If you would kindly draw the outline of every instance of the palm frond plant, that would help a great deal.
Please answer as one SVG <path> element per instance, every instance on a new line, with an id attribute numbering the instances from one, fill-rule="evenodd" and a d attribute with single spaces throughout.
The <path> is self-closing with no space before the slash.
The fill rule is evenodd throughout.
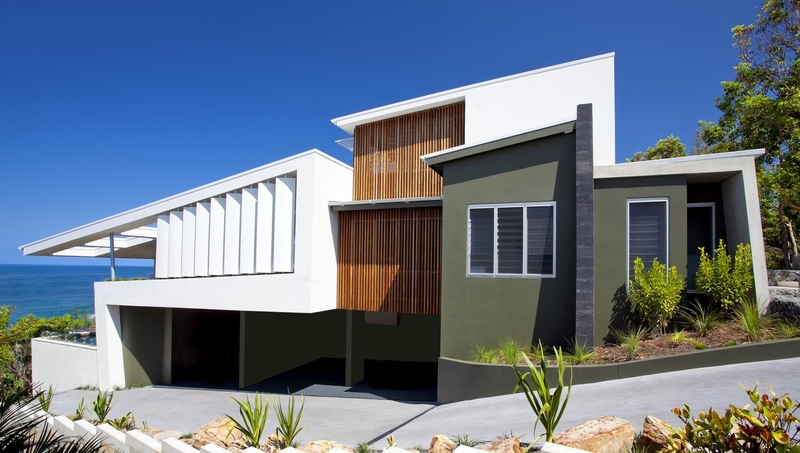
<path id="1" fill-rule="evenodd" d="M 103 438 L 98 436 L 88 439 L 83 439 L 72 437 L 67 437 L 57 433 L 45 420 L 46 415 L 39 412 L 40 408 L 38 401 L 39 393 L 29 397 L 22 391 L 8 392 L 0 402 L 0 451 L 11 453 L 97 453 L 104 449 Z"/>
<path id="2" fill-rule="evenodd" d="M 268 414 L 269 404 L 269 395 L 267 395 L 266 400 L 262 399 L 261 395 L 257 392 L 252 403 L 247 395 L 243 401 L 232 397 L 239 407 L 240 421 L 226 414 L 227 417 L 232 420 L 234 426 L 229 430 L 228 437 L 232 433 L 234 428 L 241 431 L 245 440 L 246 446 L 258 448 L 262 437 L 265 431 L 265 427 Z"/>
<path id="3" fill-rule="evenodd" d="M 539 422 L 544 426 L 545 433 L 530 444 L 534 444 L 544 436 L 548 442 L 552 441 L 554 433 L 568 403 L 571 392 L 572 380 L 572 373 L 570 369 L 570 379 L 567 388 L 566 395 L 564 395 L 564 374 L 566 366 L 561 348 L 556 348 L 554 352 L 556 360 L 558 375 L 558 383 L 553 392 L 550 392 L 550 387 L 547 377 L 547 367 L 545 361 L 541 360 L 537 368 L 526 356 L 522 357 L 530 370 L 522 374 L 517 367 L 512 365 L 518 380 L 517 384 L 514 389 L 515 394 L 521 387 L 536 417 L 536 421 L 534 425 L 534 435 Z"/>
<path id="4" fill-rule="evenodd" d="M 274 406 L 279 425 L 277 429 L 278 439 L 282 444 L 281 449 L 286 448 L 287 446 L 295 448 L 298 445 L 297 436 L 303 429 L 299 424 L 302 414 L 304 406 L 304 395 L 301 394 L 301 404 L 299 410 L 295 414 L 295 395 L 290 393 L 286 411 L 285 412 L 278 398 Z"/>
<path id="5" fill-rule="evenodd" d="M 596 353 L 591 346 L 590 346 L 584 341 L 579 340 L 575 337 L 568 340 L 568 344 L 566 350 L 565 358 L 572 363 L 579 364 L 586 362 L 595 358 L 596 357 Z"/>
<path id="6" fill-rule="evenodd" d="M 722 319 L 720 312 L 711 308 L 706 308 L 696 299 L 686 307 L 682 308 L 679 312 L 680 317 L 686 325 L 696 332 L 701 337 L 707 336 L 710 331 L 721 323 Z"/>

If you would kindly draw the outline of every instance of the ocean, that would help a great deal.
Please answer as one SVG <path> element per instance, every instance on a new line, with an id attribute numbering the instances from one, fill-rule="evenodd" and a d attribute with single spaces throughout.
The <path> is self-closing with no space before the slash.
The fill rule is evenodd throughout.
<path id="1" fill-rule="evenodd" d="M 94 311 L 94 294 L 93 283 L 110 279 L 110 268 L 106 266 L 56 265 L 14 265 L 0 264 L 0 306 L 12 306 L 17 307 L 11 318 L 12 322 L 30 313 L 38 317 L 59 316 L 68 313 L 73 309 L 88 309 L 92 314 Z M 153 271 L 151 266 L 117 266 L 116 271 L 117 278 L 149 277 Z"/>

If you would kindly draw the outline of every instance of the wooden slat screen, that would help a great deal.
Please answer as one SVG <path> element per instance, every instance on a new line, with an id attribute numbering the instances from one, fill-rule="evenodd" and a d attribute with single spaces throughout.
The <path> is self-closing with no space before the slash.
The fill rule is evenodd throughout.
<path id="1" fill-rule="evenodd" d="M 339 212 L 339 239 L 337 307 L 343 309 L 424 314 L 440 314 L 442 211 L 441 207 L 345 211 Z"/>
<path id="2" fill-rule="evenodd" d="M 464 144 L 464 101 L 452 104 L 357 126 L 354 135 L 354 185 L 353 200 L 360 200 L 415 197 L 442 196 L 442 178 L 419 159 L 419 156 Z"/>

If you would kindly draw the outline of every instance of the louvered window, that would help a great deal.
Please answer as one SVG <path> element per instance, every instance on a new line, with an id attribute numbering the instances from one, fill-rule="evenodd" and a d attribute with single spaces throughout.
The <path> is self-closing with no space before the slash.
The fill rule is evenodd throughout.
<path id="1" fill-rule="evenodd" d="M 468 257 L 468 275 L 484 276 L 555 277 L 555 202 L 539 203 L 484 205 L 469 206 Z"/>
<path id="2" fill-rule="evenodd" d="M 628 281 L 633 278 L 633 270 L 634 262 L 637 257 L 641 258 L 645 264 L 645 268 L 649 268 L 656 257 L 661 264 L 668 266 L 668 199 L 634 199 L 628 200 L 628 263 Z"/>

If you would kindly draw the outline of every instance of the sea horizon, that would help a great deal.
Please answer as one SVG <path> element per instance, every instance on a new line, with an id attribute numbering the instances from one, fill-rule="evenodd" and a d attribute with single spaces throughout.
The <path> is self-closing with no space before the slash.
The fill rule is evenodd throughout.
<path id="1" fill-rule="evenodd" d="M 49 264 L 28 263 L 24 264 L 0 264 L 0 306 L 14 306 L 15 310 L 10 318 L 12 323 L 20 318 L 29 314 L 39 317 L 61 316 L 73 310 L 86 310 L 94 314 L 94 292 L 93 283 L 108 280 L 110 276 L 110 267 L 106 265 L 62 264 Z M 126 266 L 116 266 L 116 274 L 117 278 L 148 277 L 153 273 L 152 266 Z"/>

